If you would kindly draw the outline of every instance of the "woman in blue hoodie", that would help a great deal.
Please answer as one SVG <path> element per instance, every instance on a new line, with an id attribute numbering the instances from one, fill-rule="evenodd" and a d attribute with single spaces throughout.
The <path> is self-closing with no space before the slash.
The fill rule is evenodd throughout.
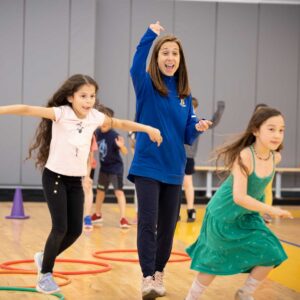
<path id="1" fill-rule="evenodd" d="M 146 72 L 146 60 L 153 42 L 163 29 L 159 22 L 150 25 L 137 47 L 132 66 L 130 71 L 136 95 L 136 122 L 152 126 L 160 129 L 163 139 L 161 147 L 154 147 L 146 134 L 137 133 L 134 157 L 129 172 L 128 179 L 135 183 L 138 201 L 138 235 L 137 239 L 139 259 L 143 275 L 142 284 L 142 293 L 143 299 L 151 299 L 164 295 L 166 291 L 163 284 L 163 271 L 171 253 L 173 238 L 180 207 L 181 192 L 186 160 L 184 144 L 192 144 L 200 132 L 207 130 L 211 122 L 204 120 L 198 121 L 193 110 L 186 65 L 181 43 L 175 36 L 167 35 L 158 39 L 154 46 L 148 70 Z"/>

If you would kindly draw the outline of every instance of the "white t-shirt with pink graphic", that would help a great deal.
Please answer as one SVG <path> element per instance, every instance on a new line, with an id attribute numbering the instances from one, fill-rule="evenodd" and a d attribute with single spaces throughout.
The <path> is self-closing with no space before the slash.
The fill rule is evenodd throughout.
<path id="1" fill-rule="evenodd" d="M 105 118 L 104 114 L 93 108 L 89 113 L 86 118 L 82 119 L 78 118 L 73 110 L 70 106 L 66 105 L 65 106 L 53 107 L 55 114 L 55 120 L 52 124 L 52 137 L 50 145 L 50 149 L 48 159 L 45 167 L 54 172 L 68 176 L 83 176 L 87 175 L 87 163 L 91 145 L 91 142 L 95 129 L 103 124 Z"/>

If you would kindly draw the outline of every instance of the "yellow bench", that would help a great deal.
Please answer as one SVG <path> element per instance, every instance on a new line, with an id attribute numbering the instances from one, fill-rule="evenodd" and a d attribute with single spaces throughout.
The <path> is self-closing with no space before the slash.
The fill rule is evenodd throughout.
<path id="1" fill-rule="evenodd" d="M 281 198 L 281 194 L 282 176 L 283 173 L 300 173 L 300 168 L 284 167 L 279 167 L 274 170 L 276 170 L 275 177 L 275 198 Z M 217 171 L 215 166 L 195 166 L 195 171 L 202 172 L 206 172 L 206 195 L 207 199 L 212 197 L 212 193 L 213 185 L 212 186 L 213 180 L 213 173 Z M 218 170 L 224 170 L 224 168 L 222 167 L 218 167 Z"/>

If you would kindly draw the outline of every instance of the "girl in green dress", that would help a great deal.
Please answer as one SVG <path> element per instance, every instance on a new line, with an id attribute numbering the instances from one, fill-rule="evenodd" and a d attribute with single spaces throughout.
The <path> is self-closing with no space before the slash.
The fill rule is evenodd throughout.
<path id="1" fill-rule="evenodd" d="M 250 273 L 244 285 L 235 293 L 235 300 L 252 300 L 254 292 L 272 269 L 288 258 L 278 239 L 265 224 L 259 213 L 267 213 L 273 217 L 292 218 L 291 213 L 287 211 L 264 203 L 264 189 L 274 176 L 275 165 L 279 163 L 281 159 L 279 151 L 282 147 L 285 126 L 282 114 L 276 109 L 267 107 L 260 109 L 253 114 L 246 130 L 234 141 L 216 150 L 216 161 L 223 160 L 225 168 L 230 171 L 230 174 L 212 198 L 207 207 L 200 234 L 196 242 L 187 248 L 187 252 L 192 259 L 191 269 L 199 271 L 188 293 L 186 300 L 198 300 L 216 275 L 229 275 L 241 273 Z"/>

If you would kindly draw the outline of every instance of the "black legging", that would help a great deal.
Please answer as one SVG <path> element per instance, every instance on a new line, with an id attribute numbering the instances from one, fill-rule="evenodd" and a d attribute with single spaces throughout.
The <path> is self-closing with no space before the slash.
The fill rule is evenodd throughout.
<path id="1" fill-rule="evenodd" d="M 181 185 L 175 185 L 167 184 L 148 178 L 135 176 L 135 184 L 138 201 L 138 233 L 137 240 L 139 259 L 142 271 L 144 277 L 151 276 L 157 271 L 162 272 L 171 254 L 174 233 L 179 213 L 181 197 Z"/>
<path id="2" fill-rule="evenodd" d="M 78 177 L 66 176 L 55 173 L 46 168 L 45 167 L 42 177 L 42 182 L 45 196 L 50 212 L 52 223 L 52 228 L 47 240 L 44 251 L 44 255 L 42 267 L 42 273 L 52 272 L 53 270 L 55 260 L 57 256 L 75 242 L 76 239 L 80 236 L 82 231 L 83 209 L 84 197 L 82 185 L 82 178 Z"/>

